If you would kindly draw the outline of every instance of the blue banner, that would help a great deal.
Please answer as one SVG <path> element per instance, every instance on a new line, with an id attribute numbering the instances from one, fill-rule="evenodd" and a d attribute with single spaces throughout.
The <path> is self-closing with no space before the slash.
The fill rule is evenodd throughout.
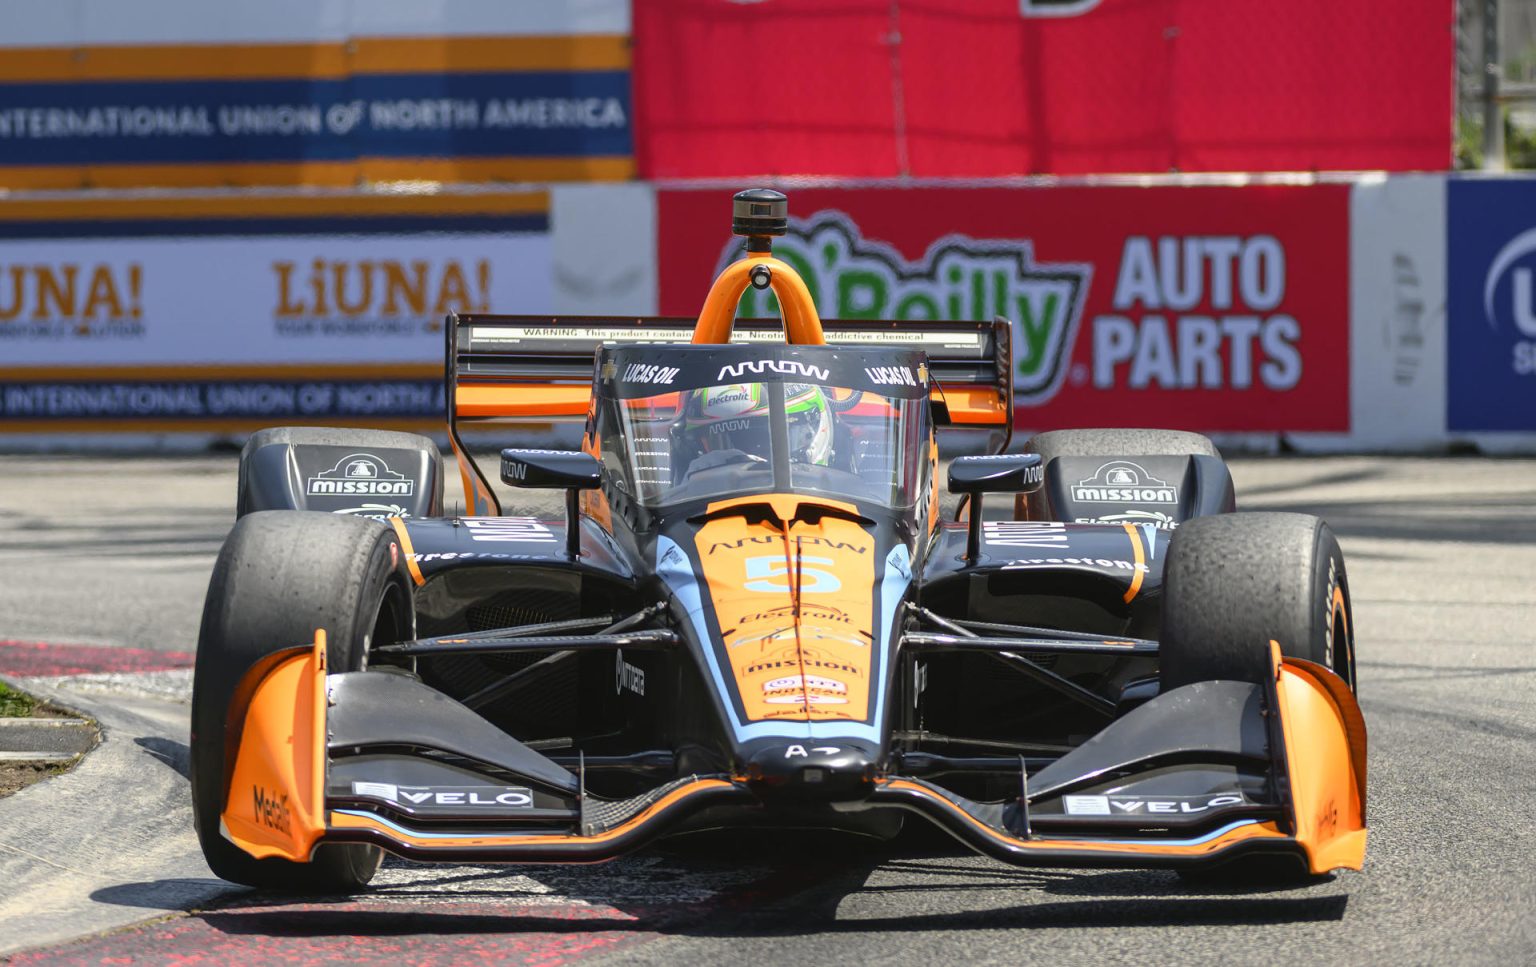
<path id="1" fill-rule="evenodd" d="M 1447 428 L 1452 431 L 1536 430 L 1536 178 L 1508 178 L 1496 180 L 1452 180 L 1447 187 L 1448 276 L 1447 281 Z"/>
<path id="2" fill-rule="evenodd" d="M 412 380 L 305 381 L 277 379 L 264 380 L 101 381 L 34 381 L 0 382 L 0 428 L 13 431 L 48 421 L 101 421 L 105 430 L 113 420 L 172 421 L 185 424 L 184 429 L 196 429 L 196 421 L 312 419 L 353 419 L 362 422 L 380 419 L 441 419 L 445 411 L 444 385 L 440 379 Z"/>
<path id="3" fill-rule="evenodd" d="M 631 155 L 629 74 L 627 70 L 417 74 L 362 74 L 340 79 L 187 80 L 67 83 L 7 83 L 0 86 L 0 157 L 6 165 L 96 165 L 209 162 L 287 162 L 406 157 L 602 157 Z"/>

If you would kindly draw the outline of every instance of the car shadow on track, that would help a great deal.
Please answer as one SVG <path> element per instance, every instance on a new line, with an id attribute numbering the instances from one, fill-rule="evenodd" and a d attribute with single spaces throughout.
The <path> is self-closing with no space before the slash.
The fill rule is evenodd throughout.
<path id="1" fill-rule="evenodd" d="M 1299 500 L 1291 502 L 1267 502 L 1260 506 L 1246 506 L 1246 510 L 1283 511 L 1312 514 L 1323 518 L 1341 538 L 1372 538 L 1389 540 L 1479 542 L 1522 545 L 1536 542 L 1536 514 L 1532 514 L 1529 495 L 1438 494 L 1405 500 Z"/>
<path id="2" fill-rule="evenodd" d="M 142 748 L 151 756 L 173 770 L 184 779 L 190 779 L 190 747 L 185 743 L 158 736 L 143 736 L 133 739 L 134 743 Z"/>
<path id="3" fill-rule="evenodd" d="M 1023 928 L 1268 924 L 1338 921 L 1344 916 L 1349 898 L 1333 880 L 1315 881 L 1301 889 L 1214 891 L 1163 872 L 1026 870 L 993 864 L 950 846 L 936 846 L 926 837 L 903 837 L 890 844 L 841 843 L 799 837 L 736 831 L 671 844 L 607 866 L 548 868 L 422 867 L 391 861 L 383 885 L 352 897 L 298 897 L 235 889 L 193 915 L 215 934 L 278 938 L 443 936 L 448 935 L 612 934 L 705 937 L 770 937 L 879 931 L 904 932 L 989 930 Z M 154 882 L 98 891 L 95 900 L 135 906 L 138 891 L 162 892 Z"/>

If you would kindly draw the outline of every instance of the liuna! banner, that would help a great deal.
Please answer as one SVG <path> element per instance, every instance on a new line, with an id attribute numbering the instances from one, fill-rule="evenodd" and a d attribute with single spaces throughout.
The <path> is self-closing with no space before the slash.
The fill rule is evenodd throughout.
<path id="1" fill-rule="evenodd" d="M 1007 318 L 1013 323 L 1016 423 L 1032 429 L 1140 425 L 1213 432 L 1349 431 L 1349 186 L 1322 186 L 825 189 L 790 192 L 791 234 L 775 242 L 775 253 L 798 268 L 827 318 Z M 659 301 L 662 313 L 695 314 L 716 270 L 740 253 L 742 241 L 728 235 L 730 194 L 717 190 L 677 190 L 658 193 Z M 771 298 L 748 293 L 742 315 L 777 313 Z"/>
<path id="2" fill-rule="evenodd" d="M 236 432 L 286 423 L 438 427 L 443 413 L 444 316 L 450 312 L 550 312 L 554 305 L 549 193 L 541 190 L 428 195 L 308 194 L 12 201 L 0 206 L 0 433 L 136 431 Z"/>

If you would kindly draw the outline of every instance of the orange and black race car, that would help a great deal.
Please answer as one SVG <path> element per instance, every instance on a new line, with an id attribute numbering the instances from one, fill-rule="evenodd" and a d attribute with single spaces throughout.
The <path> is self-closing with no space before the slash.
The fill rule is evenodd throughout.
<path id="1" fill-rule="evenodd" d="M 543 863 L 610 859 L 667 833 L 745 824 L 832 828 L 889 837 L 911 816 L 935 823 L 975 850 L 1012 864 L 1322 873 L 1363 863 L 1366 731 L 1354 694 L 1353 624 L 1341 550 L 1322 520 L 1295 514 L 1236 513 L 1231 479 L 1217 451 L 1200 435 L 1140 429 L 1040 433 L 1013 454 L 1008 322 L 822 322 L 799 275 L 769 250 L 787 222 L 784 196 L 760 189 L 736 196 L 734 231 L 748 238 L 748 255 L 720 274 L 698 320 L 453 316 L 448 321 L 448 428 L 472 513 L 444 515 L 442 457 L 428 438 L 380 431 L 283 428 L 256 433 L 241 456 L 237 522 L 216 562 L 203 616 L 193 696 L 193 785 L 199 838 L 213 872 L 235 882 L 292 890 L 353 890 L 369 881 L 385 850 L 415 860 Z M 565 492 L 564 518 L 507 514 L 459 435 L 469 421 L 585 419 L 581 451 L 502 450 L 503 484 Z M 960 499 L 956 520 L 940 512 L 938 436 L 956 433 L 992 452 L 948 461 L 946 489 Z M 747 285 L 773 290 L 783 323 L 733 318 Z"/>

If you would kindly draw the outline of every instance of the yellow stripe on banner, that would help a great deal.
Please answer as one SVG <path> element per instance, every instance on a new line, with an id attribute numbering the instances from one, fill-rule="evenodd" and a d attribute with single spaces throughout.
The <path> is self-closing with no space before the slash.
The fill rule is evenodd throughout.
<path id="1" fill-rule="evenodd" d="M 0 166 L 0 187 L 33 190 L 62 190 L 156 186 L 205 188 L 300 185 L 322 187 L 353 187 L 359 180 L 358 164 L 353 160 L 288 162 L 149 164 L 25 166 Z"/>
<path id="2" fill-rule="evenodd" d="M 303 365 L 273 365 L 269 364 L 51 367 L 0 367 L 0 385 L 11 382 L 64 381 L 86 382 L 232 380 L 243 379 L 340 381 L 368 379 L 440 379 L 444 371 L 441 363 L 336 364 L 315 363 Z"/>
<path id="3" fill-rule="evenodd" d="M 235 434 L 251 433 L 274 424 L 274 417 L 254 417 L 244 420 L 203 420 L 196 418 L 157 420 L 118 420 L 107 418 L 91 420 L 57 420 L 41 419 L 30 421 L 0 419 L 0 435 L 16 433 L 200 433 Z M 440 431 L 444 425 L 441 420 L 421 419 L 389 419 L 350 415 L 339 417 L 318 417 L 306 415 L 302 417 L 303 425 L 335 427 L 365 427 L 413 432 Z"/>
<path id="4" fill-rule="evenodd" d="M 631 65 L 630 37 L 624 35 L 578 35 L 574 36 L 402 38 L 358 38 L 352 62 L 354 73 L 440 73 L 583 70 L 628 70 Z"/>
<path id="5" fill-rule="evenodd" d="M 636 170 L 633 158 L 618 156 L 550 158 L 510 157 L 484 158 L 363 158 L 357 161 L 325 162 L 140 165 L 134 164 L 84 167 L 0 166 L 0 187 L 35 190 L 92 188 L 171 187 L 239 187 L 286 186 L 351 187 L 359 181 L 508 182 L 595 181 L 632 181 Z"/>
<path id="6" fill-rule="evenodd" d="M 0 82 L 11 81 L 47 82 L 56 81 L 223 80 L 285 78 L 342 79 L 349 75 L 345 46 L 339 42 L 324 44 L 184 45 L 101 46 L 66 48 L 8 48 L 0 58 Z"/>
<path id="7" fill-rule="evenodd" d="M 360 73 L 414 73 L 551 71 L 568 70 L 628 70 L 631 64 L 630 39 L 625 35 L 355 38 L 348 43 L 204 45 L 152 45 L 24 48 L 6 48 L 0 59 L 0 82 L 141 81 L 274 79 L 278 78 L 337 79 Z"/>
<path id="8" fill-rule="evenodd" d="M 359 162 L 363 176 L 368 181 L 390 181 L 420 179 L 445 182 L 509 181 L 518 182 L 585 181 L 617 181 L 632 180 L 636 173 L 634 158 L 627 157 L 588 157 L 554 158 L 501 157 L 497 158 L 364 158 Z"/>
<path id="9" fill-rule="evenodd" d="M 548 190 L 527 191 L 404 193 L 310 193 L 144 198 L 0 199 L 0 221 L 143 220 L 174 218 L 322 218 L 336 216 L 393 216 L 516 215 L 548 213 L 550 203 Z"/>

